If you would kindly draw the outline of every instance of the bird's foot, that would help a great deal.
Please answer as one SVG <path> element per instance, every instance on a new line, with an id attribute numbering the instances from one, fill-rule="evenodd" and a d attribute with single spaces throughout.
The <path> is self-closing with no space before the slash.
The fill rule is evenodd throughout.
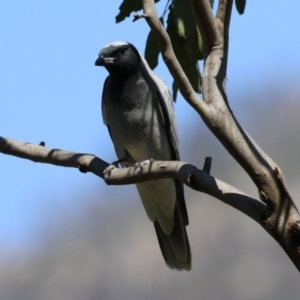
<path id="1" fill-rule="evenodd" d="M 114 168 L 118 168 L 119 164 L 120 164 L 126 160 L 126 158 L 122 158 L 122 159 L 117 160 L 113 162 L 103 171 L 104 177 L 105 182 L 107 182 L 107 181 L 111 174 L 111 172 Z"/>
<path id="2" fill-rule="evenodd" d="M 117 167 L 113 164 L 111 164 L 107 167 L 106 167 L 104 171 L 103 170 L 104 178 L 104 179 L 106 183 L 111 174 L 111 171 L 115 168 Z"/>
<path id="3" fill-rule="evenodd" d="M 143 168 L 146 164 L 150 164 L 155 160 L 151 158 L 140 162 L 135 163 L 134 166 L 134 171 L 136 171 L 137 169 L 138 175 L 139 177 L 142 172 Z"/>
<path id="4" fill-rule="evenodd" d="M 123 158 L 118 160 L 117 160 L 113 162 L 112 161 L 112 165 L 116 166 L 114 167 L 119 167 L 120 164 L 126 160 L 126 157 Z"/>

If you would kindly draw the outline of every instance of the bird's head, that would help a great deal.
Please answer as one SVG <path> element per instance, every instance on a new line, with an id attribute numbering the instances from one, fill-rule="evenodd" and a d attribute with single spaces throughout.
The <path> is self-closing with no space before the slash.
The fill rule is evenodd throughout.
<path id="1" fill-rule="evenodd" d="M 124 72 L 129 73 L 137 71 L 140 65 L 140 57 L 139 53 L 133 45 L 127 42 L 115 42 L 106 46 L 100 51 L 98 59 L 94 62 L 96 66 L 104 66 L 111 74 L 116 73 L 122 73 Z"/>

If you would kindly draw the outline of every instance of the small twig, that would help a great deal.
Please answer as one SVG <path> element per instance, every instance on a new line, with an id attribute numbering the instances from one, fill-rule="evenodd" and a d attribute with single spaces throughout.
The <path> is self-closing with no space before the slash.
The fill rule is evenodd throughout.
<path id="1" fill-rule="evenodd" d="M 147 18 L 147 15 L 145 14 L 134 14 L 134 18 L 133 18 L 132 22 L 134 22 L 142 18 Z"/>
<path id="2" fill-rule="evenodd" d="M 206 157 L 205 160 L 203 168 L 203 171 L 207 173 L 208 174 L 210 174 L 211 169 L 212 159 L 211 157 Z"/>
<path id="3" fill-rule="evenodd" d="M 166 14 L 170 4 L 169 4 L 171 1 L 172 0 L 168 0 L 164 9 L 164 11 L 161 18 L 164 18 Z"/>

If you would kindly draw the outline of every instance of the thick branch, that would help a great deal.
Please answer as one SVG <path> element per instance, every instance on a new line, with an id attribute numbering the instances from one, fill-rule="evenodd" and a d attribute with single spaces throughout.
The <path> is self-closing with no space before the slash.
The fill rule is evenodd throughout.
<path id="1" fill-rule="evenodd" d="M 228 58 L 229 36 L 229 32 L 231 15 L 233 2 L 232 0 L 226 0 L 222 1 L 219 1 L 218 10 L 217 9 L 216 20 L 216 24 L 218 24 L 218 28 L 221 36 L 221 39 L 223 43 L 223 58 L 221 66 L 221 70 L 220 74 L 221 76 L 219 80 L 223 87 L 225 91 L 226 89 L 226 80 L 227 66 Z M 227 105 L 227 97 L 224 99 L 226 103 Z"/>
<path id="2" fill-rule="evenodd" d="M 285 189 L 284 179 L 278 167 L 263 151 L 241 127 L 233 115 L 227 103 L 227 97 L 225 88 L 226 68 L 223 64 L 226 64 L 227 53 L 227 48 L 223 44 L 228 43 L 228 34 L 232 4 L 232 0 L 222 0 L 219 5 L 218 12 L 219 23 L 221 24 L 220 31 L 222 44 L 212 48 L 205 62 L 203 78 L 203 89 L 204 101 L 210 106 L 198 105 L 197 110 L 206 124 L 229 152 L 240 164 L 250 176 L 259 189 L 264 195 L 264 199 L 268 204 L 271 211 L 267 214 L 269 215 L 280 206 L 280 200 L 278 196 L 282 193 L 277 188 L 277 180 L 281 181 L 281 187 Z M 146 20 L 156 36 L 160 45 L 164 48 L 171 49 L 169 37 L 161 25 L 157 17 L 155 10 L 154 2 L 149 0 L 144 0 L 144 11 L 147 16 Z M 173 63 L 179 64 L 172 50 L 170 51 L 168 59 L 164 60 L 170 70 L 174 69 Z M 196 15 L 201 7 L 204 7 L 204 11 L 207 11 L 207 1 L 203 0 L 194 2 L 200 3 L 197 7 Z M 184 87 L 186 84 L 179 75 L 175 79 L 178 85 Z M 277 168 L 279 177 L 272 172 Z M 191 97 L 185 99 L 191 104 Z M 211 23 L 211 18 L 207 18 L 208 22 Z M 294 203 L 289 206 L 295 208 Z M 184 88 L 189 90 L 189 85 Z M 188 96 L 194 96 L 192 92 Z M 285 197 L 290 201 L 291 197 Z M 284 194 L 288 195 L 287 190 Z"/>

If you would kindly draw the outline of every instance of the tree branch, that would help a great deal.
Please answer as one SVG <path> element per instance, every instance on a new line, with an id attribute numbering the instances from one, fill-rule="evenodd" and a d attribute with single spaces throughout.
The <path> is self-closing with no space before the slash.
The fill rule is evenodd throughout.
<path id="1" fill-rule="evenodd" d="M 266 208 L 265 204 L 251 197 L 232 186 L 224 182 L 209 175 L 206 170 L 200 170 L 193 166 L 184 162 L 176 161 L 156 161 L 144 165 L 140 173 L 133 167 L 121 169 L 115 167 L 111 170 L 106 182 L 110 185 L 116 185 L 133 184 L 154 179 L 171 178 L 178 179 L 194 190 L 208 194 L 237 209 L 250 217 L 263 226 L 262 219 Z M 36 162 L 45 163 L 65 167 L 78 168 L 82 173 L 91 172 L 104 179 L 104 173 L 109 164 L 94 155 L 71 152 L 59 149 L 55 149 L 47 148 L 43 146 L 26 143 L 0 137 L 0 152 L 6 154 L 30 160 Z"/>
<path id="2" fill-rule="evenodd" d="M 229 29 L 232 6 L 232 0 L 220 0 L 217 12 L 216 19 L 212 18 L 212 12 L 208 0 L 190 0 L 194 15 L 205 43 L 204 69 L 202 82 L 203 96 L 203 101 L 196 99 L 196 93 L 192 91 L 186 77 L 178 66 L 179 64 L 174 54 L 169 37 L 158 19 L 153 0 L 143 0 L 143 6 L 146 20 L 156 37 L 164 60 L 169 70 L 176 82 L 184 98 L 199 114 L 208 127 L 228 151 L 245 170 L 257 187 L 261 200 L 265 202 L 267 206 L 263 219 L 263 225 L 270 235 L 274 237 L 283 248 L 300 272 L 300 217 L 297 209 L 287 189 L 283 175 L 277 164 L 266 154 L 244 130 L 233 115 L 228 102 L 226 91 L 226 76 L 229 38 Z"/>
<path id="3" fill-rule="evenodd" d="M 59 166 L 66 167 L 78 168 L 82 173 L 91 172 L 100 177 L 104 179 L 103 171 L 109 164 L 94 155 L 78 153 L 66 151 L 59 149 L 53 149 L 45 147 L 41 145 L 36 145 L 29 143 L 20 142 L 15 140 L 0 137 L 0 153 L 2 153 L 30 160 L 34 162 L 46 163 Z"/>

